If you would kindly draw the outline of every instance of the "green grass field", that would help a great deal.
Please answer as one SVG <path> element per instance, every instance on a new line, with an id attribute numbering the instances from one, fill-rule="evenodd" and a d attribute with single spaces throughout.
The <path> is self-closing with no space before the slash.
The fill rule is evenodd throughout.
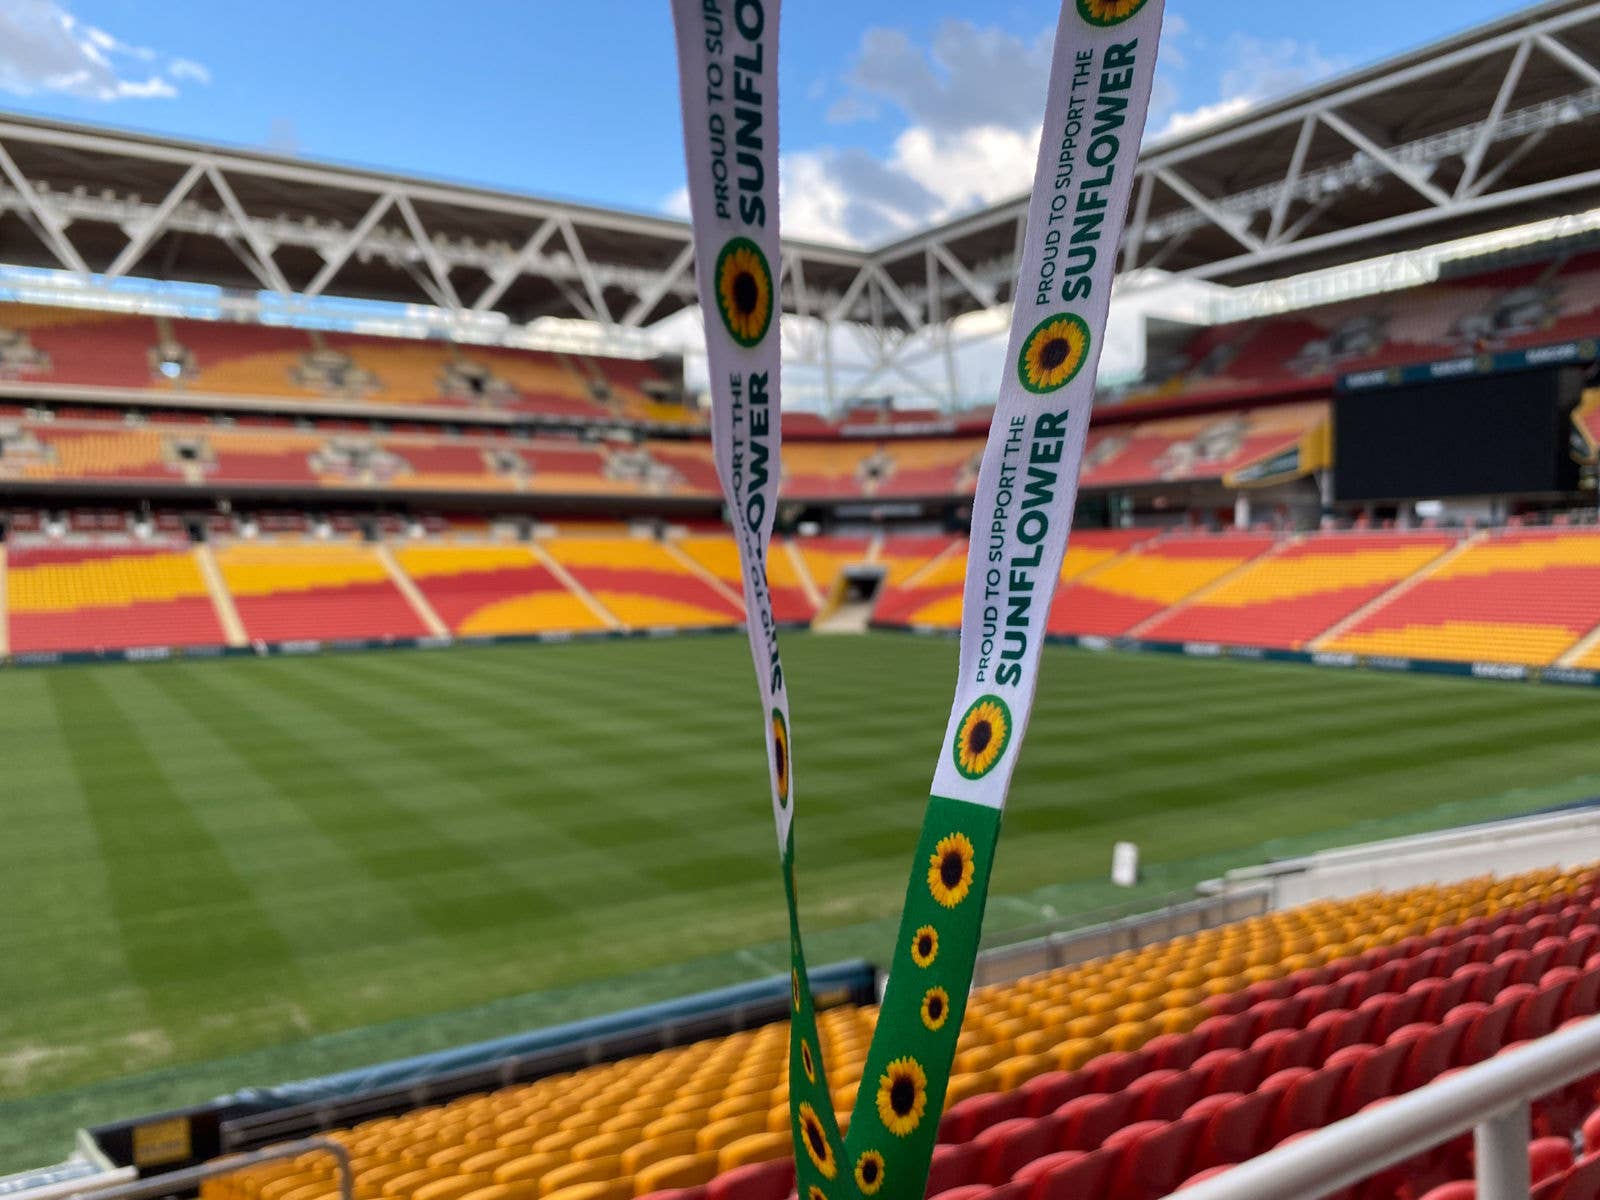
<path id="1" fill-rule="evenodd" d="M 5 765 L 0 1010 L 0 1169 L 51 1156 L 75 1123 L 576 1016 L 781 969 L 783 920 L 751 672 L 740 636 L 278 659 L 18 670 L 0 674 Z M 1110 843 L 1132 838 L 1153 865 L 1147 895 L 1260 855 L 1535 807 L 1600 792 L 1592 745 L 1600 694 L 1535 686 L 1051 649 L 1002 840 L 990 925 L 1017 926 L 1107 902 Z M 860 638 L 789 637 L 802 904 L 816 962 L 847 953 L 881 954 L 900 898 L 953 683 L 955 642 L 881 634 Z"/>

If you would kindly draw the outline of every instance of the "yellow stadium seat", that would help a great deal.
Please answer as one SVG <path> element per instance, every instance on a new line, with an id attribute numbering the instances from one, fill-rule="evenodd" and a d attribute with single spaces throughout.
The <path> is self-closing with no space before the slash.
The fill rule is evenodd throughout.
<path id="1" fill-rule="evenodd" d="M 635 1195 L 641 1195 L 671 1188 L 690 1187 L 710 1181 L 716 1171 L 717 1159 L 715 1154 L 702 1152 L 666 1159 L 647 1166 L 636 1175 L 634 1181 Z"/>

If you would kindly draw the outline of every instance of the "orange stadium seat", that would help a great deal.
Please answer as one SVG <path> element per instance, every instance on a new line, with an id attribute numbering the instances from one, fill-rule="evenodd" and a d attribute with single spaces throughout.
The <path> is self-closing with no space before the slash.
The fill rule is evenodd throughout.
<path id="1" fill-rule="evenodd" d="M 782 540 L 775 540 L 770 548 L 767 563 L 767 580 L 776 621 L 787 623 L 807 622 L 815 615 L 814 608 L 807 596 L 797 570 Z M 680 550 L 724 583 L 736 594 L 742 595 L 743 584 L 736 543 L 731 535 L 696 534 L 681 538 L 675 543 Z"/>
<path id="2" fill-rule="evenodd" d="M 1298 650 L 1457 544 L 1453 536 L 1429 533 L 1326 534 L 1304 537 L 1266 556 L 1210 593 L 1163 616 L 1145 628 L 1142 635 L 1149 640 L 1211 642 Z"/>
<path id="3" fill-rule="evenodd" d="M 1393 597 L 1330 643 L 1330 650 L 1457 661 L 1488 661 L 1534 665 L 1550 665 L 1600 624 L 1600 530 L 1552 529 L 1504 530 L 1475 542 L 1402 593 Z"/>
<path id="4" fill-rule="evenodd" d="M 947 555 L 910 579 L 894 580 L 877 607 L 876 619 L 884 624 L 954 629 L 959 626 L 967 555 L 967 542 L 961 539 Z M 1151 536 L 1150 530 L 1082 530 L 1073 532 L 1062 564 L 1061 582 L 1068 583 L 1088 571 L 1110 561 Z"/>
<path id="5" fill-rule="evenodd" d="M 555 578 L 525 544 L 420 543 L 399 547 L 393 553 L 408 576 L 415 582 L 435 612 L 455 634 L 469 636 L 588 631 L 608 628 L 597 611 Z"/>
<path id="6" fill-rule="evenodd" d="M 651 539 L 631 537 L 554 537 L 542 540 L 541 546 L 609 612 L 629 628 L 703 627 L 735 624 L 743 620 L 742 607 L 709 581 L 667 547 Z"/>
<path id="7" fill-rule="evenodd" d="M 781 493 L 785 499 L 824 499 L 872 494 L 870 464 L 881 452 L 876 443 L 843 441 L 821 442 L 795 441 L 784 445 Z"/>
<path id="8" fill-rule="evenodd" d="M 374 549 L 358 542 L 237 542 L 221 545 L 215 550 L 217 564 L 249 638 L 269 642 L 308 640 L 377 639 L 427 636 L 428 629 L 390 577 Z"/>
<path id="9" fill-rule="evenodd" d="M 50 652 L 155 646 L 223 645 L 225 639 L 210 596 L 187 542 L 138 544 L 120 543 L 59 546 L 11 545 L 5 584 L 12 652 Z"/>
<path id="10" fill-rule="evenodd" d="M 1089 577 L 1072 581 L 1057 591 L 1047 628 L 1053 633 L 1110 636 L 1125 635 L 1164 609 L 1217 582 L 1272 547 L 1273 539 L 1266 535 L 1240 534 L 1177 534 L 1147 542 L 1093 571 Z"/>
<path id="11" fill-rule="evenodd" d="M 1600 884 L 1592 867 L 1467 881 L 1312 903 L 974 991 L 959 1040 L 955 1075 L 939 1128 L 930 1195 L 966 1187 L 980 1195 L 1017 1181 L 1012 1198 L 1048 1178 L 1047 1196 L 1105 1194 L 1155 1200 L 1202 1170 L 1259 1154 L 1273 1145 L 1597 1009 L 1600 988 Z M 791 1186 L 787 1026 L 781 1023 L 461 1099 L 332 1133 L 358 1163 L 358 1195 L 408 1197 L 449 1180 L 439 1194 L 467 1197 L 487 1186 L 519 1189 L 521 1195 L 675 1195 L 782 1197 Z M 859 1082 L 876 1010 L 846 1005 L 818 1013 L 821 1055 L 843 1116 Z M 248 1168 L 202 1184 L 202 1200 L 284 1200 L 287 1190 L 327 1185 L 326 1167 L 296 1163 Z M 1549 1137 L 1573 1131 L 1593 1107 L 1591 1079 L 1535 1105 L 1535 1131 Z M 1451 1177 L 1462 1161 L 1449 1151 L 1411 1170 L 1427 1186 Z"/>
<path id="12" fill-rule="evenodd" d="M 891 464 L 888 476 L 877 485 L 876 494 L 887 496 L 942 496 L 972 492 L 976 479 L 976 464 L 981 454 L 982 443 L 971 439 L 909 439 L 886 445 Z"/>

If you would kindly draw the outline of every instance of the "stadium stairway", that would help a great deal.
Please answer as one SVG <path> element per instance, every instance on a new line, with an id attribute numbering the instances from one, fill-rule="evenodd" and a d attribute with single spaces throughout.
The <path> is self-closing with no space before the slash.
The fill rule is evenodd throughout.
<path id="1" fill-rule="evenodd" d="M 249 638 L 267 642 L 405 638 L 425 637 L 430 631 L 394 583 L 372 546 L 363 543 L 290 541 L 230 542 L 215 548 L 218 567 Z"/>
<path id="2" fill-rule="evenodd" d="M 453 634 L 464 636 L 516 635 L 555 632 L 592 632 L 616 627 L 615 619 L 541 561 L 535 545 L 515 543 L 423 542 L 391 547 L 392 558 L 446 628 Z"/>
<path id="3" fill-rule="evenodd" d="M 961 1033 L 928 1194 L 1006 1200 L 1057 1200 L 1094 1195 L 1119 1200 L 1156 1200 L 1197 1172 L 1234 1162 L 1600 1008 L 1600 876 L 1588 868 L 1421 887 L 1282 911 L 974 992 Z M 783 1200 L 793 1185 L 785 1023 L 578 1071 L 335 1132 L 354 1160 L 359 1200 L 619 1200 L 642 1194 L 661 1200 Z M 205 1185 L 202 1200 L 331 1200 L 335 1185 L 327 1164 L 307 1159 L 238 1171 Z M 821 1054 L 842 1119 L 854 1104 L 876 1012 L 846 1005 L 820 1014 Z M 1414 1197 L 1459 1169 L 1459 1144 L 1451 1144 L 1348 1198 Z M 1536 1105 L 1537 1132 L 1560 1135 L 1590 1111 L 1596 1077 Z"/>
<path id="4" fill-rule="evenodd" d="M 396 560 L 389 546 L 381 541 L 373 544 L 374 552 L 395 586 L 428 630 L 430 635 L 436 637 L 448 637 L 451 631 L 431 605 L 421 590 Z"/>
<path id="5" fill-rule="evenodd" d="M 202 542 L 194 545 L 192 551 L 196 563 L 211 599 L 227 645 L 234 647 L 246 646 L 249 640 L 231 595 L 228 590 L 210 544 Z"/>
<path id="6" fill-rule="evenodd" d="M 539 549 L 625 627 L 636 629 L 679 627 L 725 627 L 743 621 L 743 608 L 654 539 L 634 537 L 592 537 L 556 536 L 540 540 Z"/>

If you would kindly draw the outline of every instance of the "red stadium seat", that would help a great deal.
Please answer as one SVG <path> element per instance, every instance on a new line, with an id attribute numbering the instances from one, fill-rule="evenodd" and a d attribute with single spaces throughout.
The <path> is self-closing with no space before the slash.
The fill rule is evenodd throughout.
<path id="1" fill-rule="evenodd" d="M 795 1168 L 793 1159 L 786 1158 L 760 1163 L 754 1163 L 732 1169 L 715 1177 L 705 1186 L 706 1200 L 784 1200 L 794 1190 Z"/>

